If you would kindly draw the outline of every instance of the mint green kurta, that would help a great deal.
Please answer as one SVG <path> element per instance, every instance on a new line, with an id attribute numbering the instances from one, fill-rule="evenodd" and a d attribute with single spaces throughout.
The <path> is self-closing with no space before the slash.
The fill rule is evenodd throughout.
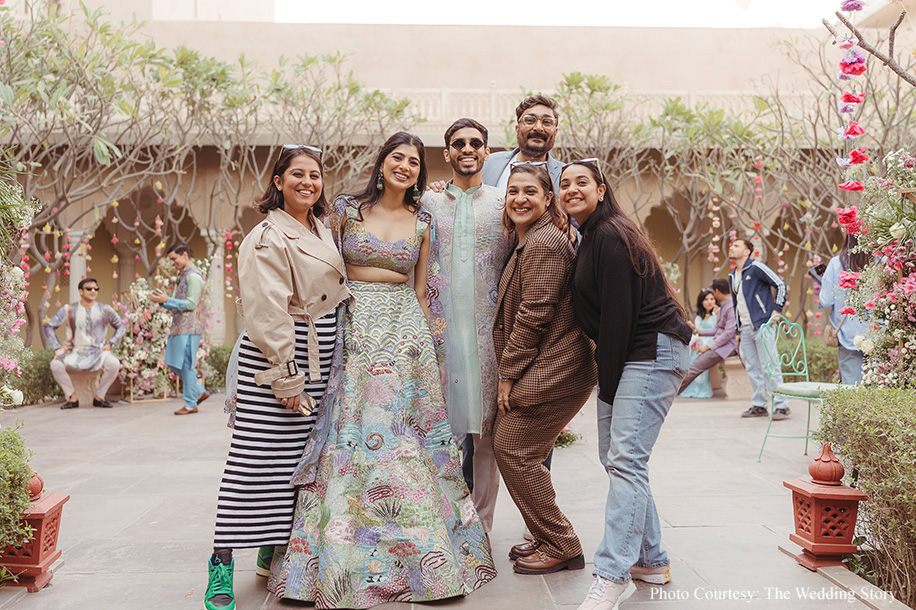
<path id="1" fill-rule="evenodd" d="M 511 245 L 502 226 L 504 195 L 501 190 L 485 185 L 464 191 L 450 183 L 443 193 L 426 192 L 422 202 L 434 215 L 437 221 L 441 263 L 448 285 L 449 298 L 445 298 L 446 340 L 448 383 L 446 389 L 446 402 L 453 431 L 457 436 L 469 433 L 489 434 L 496 411 L 497 370 L 492 335 L 499 281 L 506 262 L 511 252 Z"/>
<path id="2" fill-rule="evenodd" d="M 446 189 L 456 197 L 451 253 L 451 272 L 450 276 L 453 332 L 449 336 L 454 343 L 458 369 L 467 379 L 467 396 L 466 409 L 469 432 L 479 434 L 483 408 L 481 393 L 481 380 L 479 374 L 468 374 L 481 370 L 477 339 L 477 325 L 475 308 L 468 306 L 468 291 L 454 288 L 475 286 L 475 259 L 474 252 L 476 237 L 476 229 L 472 196 L 481 187 L 474 187 L 465 191 L 449 183 Z"/>

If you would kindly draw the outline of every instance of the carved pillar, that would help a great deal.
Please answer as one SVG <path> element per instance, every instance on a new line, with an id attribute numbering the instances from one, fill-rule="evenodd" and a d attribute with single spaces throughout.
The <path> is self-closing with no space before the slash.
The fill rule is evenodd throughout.
<path id="1" fill-rule="evenodd" d="M 210 332 L 214 345 L 224 344 L 226 336 L 225 285 L 225 245 L 222 232 L 215 229 L 202 229 L 201 233 L 207 243 L 208 255 L 211 259 L 211 263 L 207 281 L 210 305 L 212 313 L 210 321 L 212 325 Z"/>
<path id="2" fill-rule="evenodd" d="M 81 241 L 87 234 L 87 230 L 71 229 L 70 236 L 72 246 L 70 258 L 69 292 L 69 303 L 78 302 L 80 298 L 78 287 L 79 282 L 86 277 L 86 273 L 87 263 L 86 259 L 87 249 L 83 247 Z"/>

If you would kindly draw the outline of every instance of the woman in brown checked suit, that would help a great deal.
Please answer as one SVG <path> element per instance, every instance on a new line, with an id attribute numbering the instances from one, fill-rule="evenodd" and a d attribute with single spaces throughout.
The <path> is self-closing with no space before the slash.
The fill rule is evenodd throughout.
<path id="1" fill-rule="evenodd" d="M 496 320 L 493 331 L 499 372 L 498 407 L 493 436 L 494 450 L 500 472 L 534 539 L 511 547 L 510 558 L 516 560 L 514 571 L 524 574 L 540 574 L 585 567 L 582 548 L 572 526 L 557 505 L 549 471 L 542 465 L 561 431 L 582 407 L 596 384 L 597 372 L 593 357 L 594 347 L 576 322 L 568 286 L 576 253 L 570 241 L 567 215 L 558 209 L 547 168 L 534 163 L 514 164 L 509 177 L 503 222 L 508 232 L 517 234 L 518 242 L 500 280 Z"/>

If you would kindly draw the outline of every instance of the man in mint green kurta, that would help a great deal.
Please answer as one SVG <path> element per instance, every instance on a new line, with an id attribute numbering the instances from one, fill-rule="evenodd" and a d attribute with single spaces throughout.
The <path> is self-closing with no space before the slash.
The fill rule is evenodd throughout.
<path id="1" fill-rule="evenodd" d="M 444 157 L 453 169 L 452 179 L 441 193 L 427 191 L 421 203 L 436 217 L 440 245 L 440 258 L 448 284 L 444 302 L 446 309 L 446 337 L 448 382 L 445 393 L 452 429 L 456 436 L 465 438 L 466 457 L 473 450 L 473 457 L 464 466 L 474 502 L 485 531 L 490 532 L 499 484 L 498 469 L 492 451 L 491 431 L 496 412 L 497 368 L 492 336 L 499 280 L 510 253 L 510 245 L 501 224 L 504 201 L 503 191 L 482 184 L 481 169 L 488 155 L 486 128 L 471 119 L 458 119 L 446 132 Z"/>

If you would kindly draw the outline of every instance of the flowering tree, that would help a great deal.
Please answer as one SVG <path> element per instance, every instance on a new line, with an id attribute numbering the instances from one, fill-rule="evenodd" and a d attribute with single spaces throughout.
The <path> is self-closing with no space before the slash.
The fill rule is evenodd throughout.
<path id="1" fill-rule="evenodd" d="M 855 337 L 855 342 L 865 355 L 863 381 L 868 384 L 890 387 L 916 388 L 916 197 L 916 158 L 902 149 L 888 154 L 882 162 L 887 171 L 883 177 L 871 175 L 871 166 L 859 166 L 848 170 L 848 178 L 864 185 L 859 205 L 838 210 L 839 221 L 849 233 L 859 235 L 860 250 L 874 253 L 876 260 L 860 274 L 845 273 L 840 286 L 854 289 L 846 313 L 856 314 L 871 322 L 868 333 Z"/>
<path id="2" fill-rule="evenodd" d="M 323 147 L 327 190 L 348 189 L 366 172 L 381 141 L 393 131 L 408 127 L 419 119 L 407 111 L 408 101 L 363 88 L 346 68 L 344 55 L 300 56 L 294 61 L 281 59 L 276 69 L 261 68 L 242 56 L 235 62 L 220 61 L 183 46 L 169 52 L 141 38 L 138 24 L 115 26 L 107 22 L 101 12 L 85 10 L 78 17 L 58 14 L 53 5 L 36 4 L 29 19 L 14 19 L 0 2 L 0 39 L 4 42 L 0 56 L 0 135 L 16 144 L 13 151 L 26 196 L 43 202 L 15 258 L 25 271 L 26 286 L 42 290 L 37 315 L 28 315 L 29 327 L 47 318 L 50 302 L 70 273 L 70 257 L 80 249 L 91 266 L 90 240 L 101 224 L 109 233 L 116 253 L 110 262 L 132 261 L 139 276 L 153 277 L 168 243 L 203 235 L 212 253 L 222 247 L 226 231 L 242 233 L 257 221 L 250 205 L 264 188 L 281 142 L 302 142 Z M 214 152 L 218 163 L 217 178 L 210 182 L 200 181 L 201 169 L 213 163 Z"/>
<path id="3" fill-rule="evenodd" d="M 565 74 L 557 86 L 555 95 L 562 124 L 556 143 L 557 157 L 564 160 L 596 158 L 603 173 L 613 184 L 617 198 L 631 206 L 636 222 L 642 222 L 655 202 L 654 176 L 645 170 L 652 162 L 656 154 L 648 144 L 649 133 L 645 123 L 639 121 L 634 111 L 645 103 L 641 96 L 633 95 L 604 75 L 573 73 Z"/>
<path id="4" fill-rule="evenodd" d="M 69 275 L 69 260 L 74 249 L 86 245 L 107 207 L 156 177 L 181 169 L 174 162 L 182 144 L 163 146 L 165 128 L 175 115 L 175 108 L 158 102 L 164 98 L 163 85 L 148 78 L 168 61 L 161 51 L 133 35 L 140 26 L 134 25 L 119 30 L 103 20 L 99 11 L 86 11 L 79 22 L 44 6 L 34 9 L 29 19 L 16 19 L 0 7 L 0 36 L 5 42 L 0 59 L 0 98 L 5 112 L 0 113 L 0 134 L 15 145 L 12 152 L 26 198 L 41 200 L 43 207 L 35 216 L 16 262 L 24 265 L 27 282 L 41 282 L 42 294 L 37 319 L 46 319 L 50 299 L 62 277 Z"/>
<path id="5" fill-rule="evenodd" d="M 690 108 L 679 98 L 665 99 L 661 113 L 647 121 L 648 141 L 658 153 L 647 166 L 658 183 L 656 190 L 662 194 L 661 205 L 674 224 L 679 240 L 679 250 L 673 259 L 682 263 L 685 298 L 689 304 L 692 296 L 687 294 L 692 261 L 703 255 L 713 264 L 713 273 L 718 274 L 723 268 L 725 236 L 730 232 L 737 233 L 739 228 L 751 230 L 750 239 L 755 241 L 755 258 L 765 250 L 759 234 L 767 220 L 767 211 L 761 206 L 764 201 L 764 180 L 757 172 L 762 163 L 756 154 L 756 147 L 744 144 L 755 141 L 759 129 L 753 117 L 746 122 L 733 111 L 705 106 Z"/>
<path id="6" fill-rule="evenodd" d="M 22 391 L 8 387 L 12 376 L 19 376 L 19 360 L 24 348 L 19 328 L 26 323 L 23 318 L 25 287 L 24 272 L 10 260 L 10 253 L 15 251 L 15 246 L 22 232 L 29 223 L 37 208 L 36 203 L 25 200 L 22 187 L 14 180 L 15 174 L 8 159 L 0 158 L 0 309 L 0 374 L 0 406 L 21 404 L 23 399 Z"/>

